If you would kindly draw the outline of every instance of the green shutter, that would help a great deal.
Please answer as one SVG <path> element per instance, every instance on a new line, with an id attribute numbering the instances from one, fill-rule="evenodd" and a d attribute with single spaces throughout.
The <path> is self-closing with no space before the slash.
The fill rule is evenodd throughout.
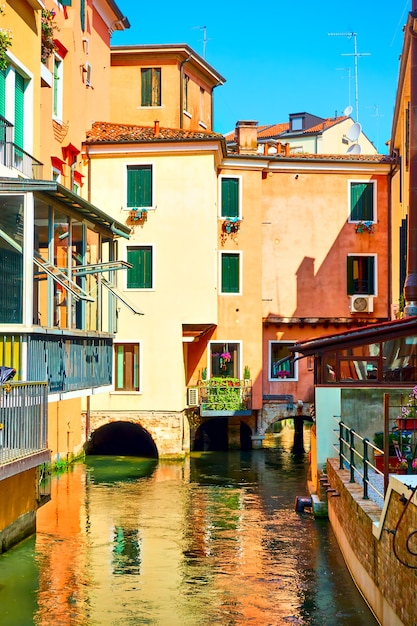
<path id="1" fill-rule="evenodd" d="M 127 260 L 133 267 L 127 270 L 127 288 L 131 289 L 152 288 L 152 249 L 149 245 L 142 247 L 134 247 L 128 248 L 127 255 Z"/>
<path id="2" fill-rule="evenodd" d="M 24 147 L 24 91 L 25 87 L 24 78 L 20 74 L 16 72 L 15 75 L 15 110 L 14 139 L 14 143 L 19 147 L 23 149 Z"/>
<path id="3" fill-rule="evenodd" d="M 239 179 L 235 178 L 221 178 L 221 217 L 239 217 Z"/>
<path id="4" fill-rule="evenodd" d="M 152 207 L 152 166 L 148 166 L 128 166 L 127 173 L 127 207 L 130 208 Z"/>
<path id="5" fill-rule="evenodd" d="M 239 293 L 239 254 L 222 254 L 221 281 L 221 289 L 222 293 Z"/>
<path id="6" fill-rule="evenodd" d="M 400 243 L 399 248 L 400 252 L 399 267 L 400 276 L 399 274 L 400 282 L 400 295 L 402 295 L 404 287 L 407 271 L 407 242 L 408 220 L 407 215 L 402 221 L 400 229 Z"/>
<path id="7" fill-rule="evenodd" d="M 85 0 L 80 0 L 80 18 L 81 28 L 84 33 L 85 30 Z"/>
<path id="8" fill-rule="evenodd" d="M 141 106 L 151 106 L 152 102 L 152 68 L 141 69 Z"/>
<path id="9" fill-rule="evenodd" d="M 367 292 L 370 296 L 371 295 L 375 294 L 375 270 L 374 272 L 375 264 L 375 258 L 372 256 L 368 256 L 370 257 L 365 257 L 365 258 L 367 262 L 367 278 L 368 288 Z"/>
<path id="10" fill-rule="evenodd" d="M 59 0 L 60 4 L 64 6 L 71 6 L 72 4 L 72 0 Z"/>
<path id="11" fill-rule="evenodd" d="M 351 183 L 351 215 L 350 217 L 351 221 L 374 221 L 373 193 L 373 183 Z"/>
<path id="12" fill-rule="evenodd" d="M 6 88 L 6 73 L 4 70 L 0 70 L 0 115 L 4 117 L 5 117 L 5 112 Z"/>
<path id="13" fill-rule="evenodd" d="M 354 257 L 348 255 L 347 260 L 347 294 L 349 295 L 353 295 L 354 293 L 353 267 L 354 259 Z"/>
<path id="14" fill-rule="evenodd" d="M 60 61 L 54 56 L 54 62 L 53 85 L 53 115 L 58 117 L 59 88 L 59 69 Z"/>

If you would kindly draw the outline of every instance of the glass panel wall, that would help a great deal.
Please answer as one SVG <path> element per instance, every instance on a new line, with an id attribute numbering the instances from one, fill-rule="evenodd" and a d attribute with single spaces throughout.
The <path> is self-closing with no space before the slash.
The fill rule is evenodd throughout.
<path id="1" fill-rule="evenodd" d="M 22 323 L 23 319 L 23 238 L 24 216 L 24 195 L 0 196 L 0 285 L 1 293 L 8 295 L 0 300 L 0 323 L 7 324 Z"/>

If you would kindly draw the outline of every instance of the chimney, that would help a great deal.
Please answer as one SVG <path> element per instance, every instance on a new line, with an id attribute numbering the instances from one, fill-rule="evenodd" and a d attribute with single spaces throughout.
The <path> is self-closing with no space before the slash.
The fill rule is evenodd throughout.
<path id="1" fill-rule="evenodd" d="M 159 120 L 155 120 L 157 121 L 154 121 L 154 136 L 159 138 L 160 134 Z"/>
<path id="2" fill-rule="evenodd" d="M 256 154 L 258 145 L 257 140 L 257 121 L 237 121 L 235 131 L 235 140 L 237 147 L 238 154 Z"/>
<path id="3" fill-rule="evenodd" d="M 407 272 L 404 288 L 405 308 L 404 313 L 406 317 L 417 315 L 417 41 L 416 37 L 417 33 L 417 0 L 412 0 L 411 27 L 412 31 L 410 39 L 410 120 L 409 136 L 410 138 L 409 159 L 409 204 L 408 227 Z"/>

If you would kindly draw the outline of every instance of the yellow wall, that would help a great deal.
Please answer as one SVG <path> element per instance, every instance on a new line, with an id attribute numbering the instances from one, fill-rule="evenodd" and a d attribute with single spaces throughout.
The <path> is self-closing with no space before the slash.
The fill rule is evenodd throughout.
<path id="1" fill-rule="evenodd" d="M 65 461 L 72 458 L 73 453 L 78 453 L 82 451 L 82 437 L 84 441 L 85 433 L 81 432 L 81 398 L 58 401 L 48 403 L 48 447 L 51 451 L 52 460 L 59 458 Z"/>

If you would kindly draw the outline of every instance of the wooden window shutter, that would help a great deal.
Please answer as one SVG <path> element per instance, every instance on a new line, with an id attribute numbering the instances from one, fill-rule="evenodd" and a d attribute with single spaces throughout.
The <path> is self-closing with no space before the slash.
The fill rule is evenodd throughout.
<path id="1" fill-rule="evenodd" d="M 127 261 L 133 265 L 133 267 L 127 270 L 127 287 L 131 289 L 150 288 L 152 287 L 152 249 L 149 245 L 142 247 L 134 247 L 128 248 L 127 255 Z"/>
<path id="2" fill-rule="evenodd" d="M 221 199 L 222 203 L 221 208 L 221 217 L 239 217 L 239 179 L 235 178 L 221 178 Z"/>
<path id="3" fill-rule="evenodd" d="M 373 183 L 351 183 L 351 215 L 350 219 L 353 221 L 373 221 L 374 217 L 373 202 Z"/>
<path id="4" fill-rule="evenodd" d="M 127 173 L 127 207 L 137 208 L 148 207 L 152 207 L 152 165 L 147 166 L 128 166 Z"/>
<path id="5" fill-rule="evenodd" d="M 25 83 L 24 79 L 20 74 L 16 72 L 15 77 L 15 114 L 14 143 L 19 147 L 23 149 L 24 147 L 24 97 Z"/>
<path id="6" fill-rule="evenodd" d="M 347 294 L 349 295 L 353 295 L 354 293 L 354 284 L 353 271 L 354 257 L 348 255 L 347 260 Z"/>
<path id="7" fill-rule="evenodd" d="M 222 254 L 222 274 L 221 276 L 222 280 L 221 289 L 223 293 L 239 293 L 239 254 Z"/>
<path id="8" fill-rule="evenodd" d="M 367 264 L 367 280 L 368 286 L 367 293 L 371 295 L 375 294 L 375 258 L 372 256 L 368 256 L 370 257 L 365 257 Z"/>
<path id="9" fill-rule="evenodd" d="M 152 100 L 152 68 L 141 69 L 141 106 L 151 106 Z"/>

